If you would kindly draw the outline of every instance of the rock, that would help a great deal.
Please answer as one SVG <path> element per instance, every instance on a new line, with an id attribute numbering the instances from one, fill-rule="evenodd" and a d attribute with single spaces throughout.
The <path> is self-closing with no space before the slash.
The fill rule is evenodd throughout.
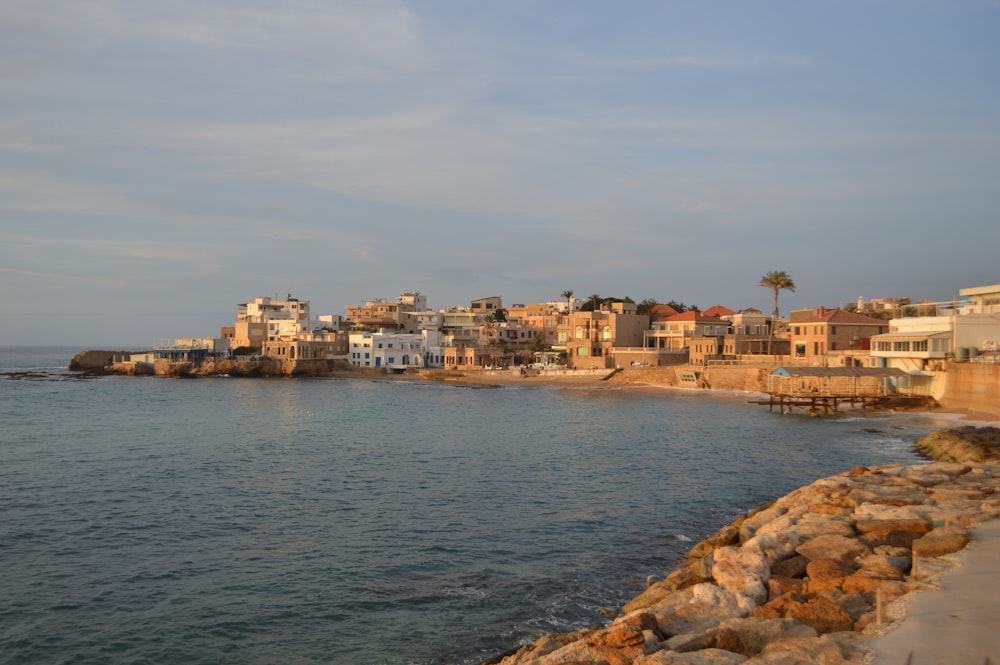
<path id="1" fill-rule="evenodd" d="M 796 548 L 797 552 L 811 561 L 822 559 L 831 559 L 851 568 L 855 568 L 855 560 L 860 556 L 868 555 L 872 552 L 869 547 L 855 538 L 851 538 L 840 535 L 820 535 Z"/>
<path id="2" fill-rule="evenodd" d="M 655 616 L 661 634 L 671 636 L 692 632 L 695 628 L 702 629 L 713 622 L 717 624 L 718 620 L 736 617 L 745 617 L 756 608 L 756 603 L 748 597 L 740 593 L 723 589 L 713 584 L 703 583 L 684 590 L 675 592 L 655 606 L 649 608 L 649 612 Z"/>
<path id="3" fill-rule="evenodd" d="M 771 565 L 771 570 L 772 576 L 780 576 L 792 578 L 801 578 L 805 576 L 808 559 L 800 555 L 797 555 L 790 558 L 778 562 Z"/>
<path id="4" fill-rule="evenodd" d="M 819 633 L 826 633 L 853 630 L 854 620 L 844 608 L 825 597 L 817 596 L 803 603 L 792 606 L 785 613 L 786 617 L 795 619 L 804 624 L 813 628 Z"/>
<path id="5" fill-rule="evenodd" d="M 811 628 L 793 620 L 783 619 L 735 619 L 721 623 L 716 633 L 716 647 L 752 658 L 762 651 L 767 644 L 776 640 L 791 637 L 815 637 L 817 633 Z"/>
<path id="6" fill-rule="evenodd" d="M 749 597 L 759 604 L 767 601 L 767 592 L 766 583 L 771 573 L 766 558 L 758 548 L 730 546 L 716 550 L 712 574 L 718 585 L 724 589 L 738 592 Z"/>
<path id="7" fill-rule="evenodd" d="M 705 556 L 712 553 L 716 548 L 733 545 L 739 542 L 740 527 L 746 518 L 742 518 L 722 528 L 717 533 L 695 545 L 690 551 L 686 558 L 696 558 Z"/>
<path id="8" fill-rule="evenodd" d="M 806 513 L 792 524 L 781 524 L 781 519 L 761 529 L 758 533 L 768 533 L 776 531 L 794 531 L 803 541 L 807 541 L 817 536 L 824 535 L 840 535 L 846 537 L 852 537 L 856 534 L 850 522 L 849 516 L 831 515 L 816 513 Z"/>
<path id="9" fill-rule="evenodd" d="M 829 589 L 839 589 L 847 576 L 853 573 L 854 568 L 834 559 L 818 559 L 809 562 L 806 569 L 807 580 L 802 588 L 802 593 L 806 595 L 813 595 L 821 591 Z"/>
<path id="10" fill-rule="evenodd" d="M 802 543 L 802 539 L 797 532 L 776 532 L 772 533 L 763 533 L 755 536 L 744 543 L 744 547 L 758 548 L 764 555 L 770 567 L 783 560 L 788 559 L 796 555 L 796 548 Z"/>
<path id="11" fill-rule="evenodd" d="M 873 609 L 873 605 L 862 594 L 844 592 L 840 590 L 830 590 L 819 593 L 819 595 L 844 608 L 855 622 L 866 613 Z"/>
<path id="12" fill-rule="evenodd" d="M 664 650 L 683 652 L 698 651 L 715 647 L 716 641 L 716 632 L 721 619 L 698 629 L 700 630 L 673 636 L 663 642 Z"/>
<path id="13" fill-rule="evenodd" d="M 862 665 L 866 654 L 865 648 L 835 639 L 827 635 L 817 637 L 804 637 L 783 639 L 770 644 L 756 657 L 746 661 L 747 665 Z"/>
<path id="14" fill-rule="evenodd" d="M 746 662 L 747 658 L 741 655 L 720 649 L 708 648 L 696 652 L 680 653 L 669 651 L 662 651 L 637 659 L 633 665 L 740 665 Z"/>
<path id="15" fill-rule="evenodd" d="M 779 576 L 772 574 L 768 581 L 768 598 L 774 598 L 789 593 L 800 593 L 805 583 L 803 579 L 789 577 Z"/>
<path id="16" fill-rule="evenodd" d="M 938 557 L 959 551 L 965 548 L 969 541 L 968 533 L 964 529 L 952 528 L 933 529 L 922 537 L 913 541 L 912 546 L 914 556 L 927 557 Z"/>
<path id="17" fill-rule="evenodd" d="M 773 521 L 787 512 L 786 508 L 772 504 L 760 510 L 751 513 L 742 523 L 739 528 L 739 542 L 744 543 L 755 535 L 761 526 L 765 525 Z"/>
<path id="18" fill-rule="evenodd" d="M 859 567 L 858 574 L 874 577 L 879 579 L 896 580 L 902 580 L 905 574 L 910 568 L 910 557 L 892 557 L 874 554 L 870 556 L 858 559 Z"/>

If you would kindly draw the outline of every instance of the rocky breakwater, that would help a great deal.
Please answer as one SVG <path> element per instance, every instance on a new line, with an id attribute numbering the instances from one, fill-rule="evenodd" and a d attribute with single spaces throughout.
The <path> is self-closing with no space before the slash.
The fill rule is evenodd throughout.
<path id="1" fill-rule="evenodd" d="M 608 625 L 549 637 L 487 662 L 505 665 L 605 664 L 657 665 L 839 663 L 863 663 L 871 652 L 865 641 L 889 628 L 905 614 L 908 593 L 935 588 L 937 578 L 955 565 L 951 557 L 938 558 L 965 548 L 971 526 L 1000 516 L 1000 464 L 931 463 L 917 466 L 862 467 L 812 483 L 729 525 L 694 547 L 671 575 L 653 584 L 623 608 L 621 615 Z"/>

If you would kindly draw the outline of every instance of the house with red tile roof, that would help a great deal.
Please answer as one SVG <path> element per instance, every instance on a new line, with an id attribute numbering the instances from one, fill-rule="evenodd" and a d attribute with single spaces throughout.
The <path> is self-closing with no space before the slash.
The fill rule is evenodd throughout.
<path id="1" fill-rule="evenodd" d="M 687 311 L 653 323 L 652 328 L 648 335 L 648 341 L 651 348 L 663 350 L 674 350 L 689 349 L 694 338 L 716 337 L 721 339 L 730 331 L 730 323 L 714 317 L 710 317 L 696 311 Z"/>
<path id="2" fill-rule="evenodd" d="M 734 310 L 724 306 L 717 304 L 702 312 L 703 316 L 725 319 L 736 314 Z"/>
<path id="3" fill-rule="evenodd" d="M 678 314 L 677 310 L 668 304 L 659 304 L 652 307 L 648 312 L 651 322 L 662 320 Z"/>

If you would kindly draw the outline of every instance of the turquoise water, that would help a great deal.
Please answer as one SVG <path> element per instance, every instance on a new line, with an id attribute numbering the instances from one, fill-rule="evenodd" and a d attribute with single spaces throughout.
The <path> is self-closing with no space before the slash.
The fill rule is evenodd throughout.
<path id="1" fill-rule="evenodd" d="M 69 378 L 61 371 L 77 349 L 0 349 L 0 368 L 39 367 L 39 377 L 0 376 L 0 571 L 0 663 L 475 663 L 538 636 L 601 622 L 600 607 L 616 608 L 640 591 L 648 574 L 663 576 L 691 545 L 743 512 L 813 480 L 860 464 L 917 463 L 909 444 L 938 425 L 922 416 L 892 415 L 875 419 L 786 417 L 746 403 L 745 397 L 518 386 L 474 389 L 403 381 L 253 379 Z"/>

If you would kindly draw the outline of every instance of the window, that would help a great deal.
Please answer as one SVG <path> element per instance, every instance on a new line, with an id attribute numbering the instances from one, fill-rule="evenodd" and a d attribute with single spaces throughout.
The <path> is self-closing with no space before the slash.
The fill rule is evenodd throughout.
<path id="1" fill-rule="evenodd" d="M 830 333 L 831 335 L 835 335 L 836 333 L 836 326 L 830 326 Z"/>

